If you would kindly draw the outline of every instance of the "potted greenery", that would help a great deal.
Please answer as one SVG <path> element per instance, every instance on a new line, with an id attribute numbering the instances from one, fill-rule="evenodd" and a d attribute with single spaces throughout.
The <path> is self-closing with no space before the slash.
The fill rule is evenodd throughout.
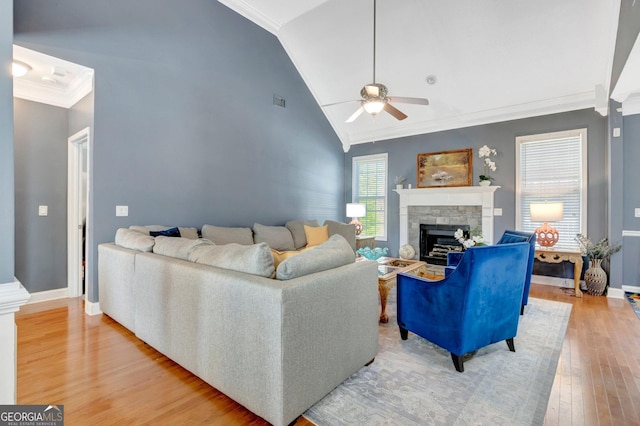
<path id="1" fill-rule="evenodd" d="M 621 244 L 610 244 L 608 238 L 605 237 L 595 244 L 585 236 L 581 234 L 577 234 L 576 238 L 581 248 L 582 253 L 588 257 L 590 262 L 590 266 L 585 273 L 585 281 L 588 293 L 594 295 L 602 295 L 607 286 L 607 275 L 601 265 L 603 260 L 608 260 L 612 254 L 617 252 L 622 248 Z"/>
<path id="2" fill-rule="evenodd" d="M 403 184 L 406 179 L 405 178 L 405 177 L 400 176 L 396 176 L 394 180 L 394 181 L 396 185 L 396 189 L 403 189 Z"/>

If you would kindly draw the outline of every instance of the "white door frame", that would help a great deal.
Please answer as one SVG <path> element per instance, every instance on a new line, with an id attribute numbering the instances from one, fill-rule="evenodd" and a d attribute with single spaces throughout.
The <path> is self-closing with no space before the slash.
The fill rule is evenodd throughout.
<path id="1" fill-rule="evenodd" d="M 90 127 L 86 127 L 68 138 L 68 223 L 67 227 L 68 233 L 68 297 L 78 297 L 82 295 L 82 218 L 81 208 L 86 208 L 85 216 L 86 220 L 85 224 L 87 233 L 89 229 L 89 193 L 91 172 L 90 167 L 91 134 Z M 86 202 L 83 207 L 82 198 L 82 173 L 83 159 L 81 152 L 86 143 L 86 167 L 87 171 L 86 194 Z M 85 264 L 85 274 L 91 270 L 88 264 Z"/>

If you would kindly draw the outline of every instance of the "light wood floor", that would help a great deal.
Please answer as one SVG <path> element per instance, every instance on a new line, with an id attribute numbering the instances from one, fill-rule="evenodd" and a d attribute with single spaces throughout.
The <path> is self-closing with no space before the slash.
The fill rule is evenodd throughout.
<path id="1" fill-rule="evenodd" d="M 17 315 L 19 341 L 18 350 L 18 404 L 64 404 L 67 425 L 151 424 L 264 425 L 264 421 L 137 339 L 133 334 L 105 315 L 90 317 L 83 314 L 83 302 L 79 299 L 65 299 L 24 306 Z M 626 301 L 585 295 L 584 299 L 577 299 L 561 288 L 533 284 L 530 296 L 572 303 L 573 307 L 545 419 L 546 425 L 640 425 L 640 321 Z M 305 419 L 299 419 L 297 425 L 310 425 Z"/>

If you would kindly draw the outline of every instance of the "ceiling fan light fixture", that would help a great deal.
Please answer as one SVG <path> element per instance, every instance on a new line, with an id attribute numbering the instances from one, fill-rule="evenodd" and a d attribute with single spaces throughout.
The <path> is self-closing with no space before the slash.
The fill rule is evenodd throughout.
<path id="1" fill-rule="evenodd" d="M 21 61 L 15 60 L 12 63 L 12 75 L 15 77 L 21 77 L 27 74 L 32 68 L 31 66 Z"/>
<path id="2" fill-rule="evenodd" d="M 366 112 L 372 115 L 375 115 L 379 113 L 384 109 L 385 103 L 382 99 L 371 99 L 362 102 L 362 105 Z"/>

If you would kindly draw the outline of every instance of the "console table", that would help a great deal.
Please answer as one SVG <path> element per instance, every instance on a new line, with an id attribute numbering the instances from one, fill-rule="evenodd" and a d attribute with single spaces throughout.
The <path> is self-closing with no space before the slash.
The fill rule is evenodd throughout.
<path id="1" fill-rule="evenodd" d="M 381 312 L 379 320 L 382 323 L 387 323 L 389 318 L 386 312 L 387 299 L 390 290 L 396 283 L 397 274 L 400 272 L 410 272 L 415 275 L 424 275 L 428 273 L 426 263 L 421 261 L 383 257 L 378 260 L 378 284 L 381 306 Z"/>
<path id="2" fill-rule="evenodd" d="M 581 298 L 583 294 L 580 288 L 580 277 L 583 266 L 582 254 L 579 252 L 575 252 L 549 249 L 535 249 L 535 258 L 541 262 L 550 263 L 560 263 L 564 261 L 568 261 L 574 264 L 574 278 L 575 296 Z"/>

